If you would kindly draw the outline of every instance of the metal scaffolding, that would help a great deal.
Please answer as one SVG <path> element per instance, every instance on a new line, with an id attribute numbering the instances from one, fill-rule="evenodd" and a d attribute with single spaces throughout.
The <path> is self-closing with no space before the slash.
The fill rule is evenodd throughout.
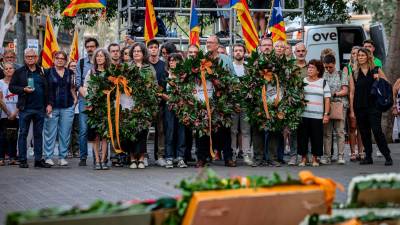
<path id="1" fill-rule="evenodd" d="M 131 0 L 128 0 L 126 6 L 122 7 L 122 0 L 118 0 L 118 37 L 120 41 L 123 34 L 128 34 L 133 25 L 132 20 L 132 12 L 138 10 L 144 11 L 146 7 L 138 7 L 132 4 Z M 221 38 L 220 39 L 221 42 L 226 44 L 229 43 L 229 47 L 243 39 L 234 32 L 238 24 L 237 22 L 236 13 L 233 8 L 196 8 L 199 13 L 204 12 L 218 12 L 229 11 L 229 31 L 229 37 Z M 287 29 L 286 33 L 290 33 L 295 31 L 304 31 L 304 0 L 298 0 L 298 8 L 292 9 L 282 9 L 283 12 L 298 13 L 301 19 L 301 24 L 299 29 L 292 30 L 288 31 Z M 155 7 L 154 10 L 157 11 L 176 12 L 174 16 L 189 16 L 191 8 L 182 8 L 182 1 L 179 1 L 179 7 L 171 8 L 173 7 Z M 182 45 L 187 44 L 189 40 L 189 38 L 180 34 L 179 37 L 156 37 L 155 39 L 162 41 L 171 41 L 177 44 L 182 48 Z M 250 9 L 250 12 L 264 12 L 270 15 L 272 9 Z M 293 39 L 288 39 L 288 43 L 294 43 L 300 41 Z M 200 37 L 200 41 L 203 45 L 207 39 Z M 145 37 L 136 37 L 136 40 L 143 41 Z M 304 32 L 302 32 L 302 40 L 304 34 Z M 216 25 L 214 23 L 214 31 Z"/>

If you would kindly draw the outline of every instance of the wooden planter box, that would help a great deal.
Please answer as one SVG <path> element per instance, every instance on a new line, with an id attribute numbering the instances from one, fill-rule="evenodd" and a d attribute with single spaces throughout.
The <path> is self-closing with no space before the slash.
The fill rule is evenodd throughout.
<path id="1" fill-rule="evenodd" d="M 198 192 L 193 195 L 183 221 L 183 225 L 221 225 L 225 224 L 234 225 L 265 225 L 269 224 L 284 225 L 298 225 L 308 214 L 325 214 L 327 211 L 324 192 L 319 186 L 309 185 L 294 185 L 290 186 L 281 186 L 269 188 L 228 190 Z"/>

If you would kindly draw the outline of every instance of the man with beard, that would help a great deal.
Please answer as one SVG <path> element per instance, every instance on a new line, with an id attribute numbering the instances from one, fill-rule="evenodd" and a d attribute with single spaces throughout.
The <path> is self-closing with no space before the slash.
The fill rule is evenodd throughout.
<path id="1" fill-rule="evenodd" d="M 238 152 L 237 148 L 238 143 L 241 143 L 243 152 L 244 154 L 243 158 L 245 163 L 250 166 L 254 166 L 253 159 L 253 153 L 250 146 L 250 125 L 245 119 L 245 113 L 241 111 L 242 112 L 236 112 L 233 116 L 232 121 L 233 119 L 233 124 L 231 128 L 231 146 L 237 156 Z M 233 55 L 234 57 L 233 66 L 236 74 L 239 78 L 245 76 L 244 60 L 244 56 L 246 51 L 244 44 L 234 44 L 233 47 Z M 239 126 L 240 128 L 241 140 L 243 141 L 238 142 L 237 136 L 238 138 Z"/>

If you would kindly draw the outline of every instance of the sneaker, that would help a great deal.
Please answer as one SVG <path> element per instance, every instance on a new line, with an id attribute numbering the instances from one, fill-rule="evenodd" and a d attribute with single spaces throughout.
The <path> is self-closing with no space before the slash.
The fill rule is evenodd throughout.
<path id="1" fill-rule="evenodd" d="M 390 157 L 390 159 L 387 159 L 385 160 L 385 164 L 383 165 L 388 166 L 392 166 L 393 165 L 393 161 Z"/>
<path id="2" fill-rule="evenodd" d="M 103 163 L 105 162 L 101 163 L 102 170 L 109 170 L 109 166 L 108 168 L 107 163 Z"/>
<path id="3" fill-rule="evenodd" d="M 37 168 L 49 168 L 53 165 L 51 165 L 47 163 L 42 159 L 43 160 L 37 161 L 34 162 L 34 167 Z"/>
<path id="4" fill-rule="evenodd" d="M 364 159 L 360 161 L 360 165 L 368 165 L 373 164 L 373 162 L 372 158 L 364 158 Z"/>
<path id="5" fill-rule="evenodd" d="M 149 166 L 148 159 L 146 156 L 143 161 L 144 166 L 147 167 Z"/>
<path id="6" fill-rule="evenodd" d="M 289 161 L 288 164 L 290 166 L 295 166 L 297 163 L 297 157 L 295 156 L 291 156 Z"/>
<path id="7" fill-rule="evenodd" d="M 5 166 L 5 161 L 4 160 L 0 160 L 0 166 Z"/>
<path id="8" fill-rule="evenodd" d="M 282 165 L 278 162 L 273 160 L 267 160 L 266 162 L 267 166 L 274 167 L 279 167 Z"/>
<path id="9" fill-rule="evenodd" d="M 64 159 L 60 159 L 59 161 L 59 165 L 62 166 L 68 166 L 68 161 Z"/>
<path id="10" fill-rule="evenodd" d="M 244 163 L 249 166 L 253 166 L 254 164 L 253 160 L 248 156 L 244 156 L 243 159 Z"/>
<path id="11" fill-rule="evenodd" d="M 131 169 L 137 169 L 137 162 L 135 161 L 133 161 L 129 167 Z"/>
<path id="12" fill-rule="evenodd" d="M 167 165 L 167 163 L 165 159 L 164 158 L 160 158 L 156 161 L 156 165 L 160 166 L 161 167 L 166 167 Z M 172 159 L 171 162 L 172 164 Z"/>
<path id="13" fill-rule="evenodd" d="M 138 164 L 138 168 L 140 169 L 144 169 L 145 167 L 144 161 L 139 161 Z"/>
<path id="14" fill-rule="evenodd" d="M 312 162 L 312 167 L 319 167 L 320 166 L 319 162 L 315 160 L 315 161 Z"/>
<path id="15" fill-rule="evenodd" d="M 29 165 L 26 160 L 24 161 L 20 161 L 19 167 L 22 168 L 29 168 Z"/>
<path id="16" fill-rule="evenodd" d="M 19 165 L 19 162 L 17 160 L 13 159 L 9 162 L 9 165 Z"/>
<path id="17" fill-rule="evenodd" d="M 55 164 L 52 159 L 46 159 L 45 162 L 46 163 L 52 166 L 56 165 Z"/>
<path id="18" fill-rule="evenodd" d="M 101 170 L 102 168 L 100 163 L 95 163 L 95 165 L 94 169 L 97 170 Z"/>
<path id="19" fill-rule="evenodd" d="M 341 165 L 344 165 L 346 162 L 343 155 L 339 155 L 338 158 L 338 159 L 337 163 Z"/>
<path id="20" fill-rule="evenodd" d="M 331 163 L 331 159 L 328 157 L 323 157 L 320 161 L 321 164 L 326 165 L 330 165 Z"/>
<path id="21" fill-rule="evenodd" d="M 171 159 L 167 159 L 169 160 L 166 160 L 165 167 L 166 168 L 168 169 L 173 168 L 173 161 Z"/>
<path id="22" fill-rule="evenodd" d="M 178 162 L 177 167 L 180 168 L 187 168 L 188 167 L 186 163 L 185 163 L 183 159 L 180 159 Z"/>
<path id="23" fill-rule="evenodd" d="M 87 166 L 86 161 L 86 159 L 81 159 L 78 165 L 81 166 Z"/>
<path id="24" fill-rule="evenodd" d="M 297 165 L 300 167 L 305 167 L 306 165 L 306 161 L 302 161 Z"/>
<path id="25" fill-rule="evenodd" d="M 376 154 L 377 157 L 383 157 L 382 153 L 379 151 L 377 151 Z"/>

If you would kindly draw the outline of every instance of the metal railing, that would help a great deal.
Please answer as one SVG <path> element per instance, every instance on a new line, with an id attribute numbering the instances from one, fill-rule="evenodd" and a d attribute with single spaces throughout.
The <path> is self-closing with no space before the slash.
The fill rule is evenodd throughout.
<path id="1" fill-rule="evenodd" d="M 120 40 L 123 33 L 124 32 L 128 33 L 132 27 L 132 11 L 140 10 L 144 11 L 146 7 L 141 7 L 133 6 L 130 0 L 127 1 L 127 5 L 123 7 L 122 6 L 121 0 L 118 0 L 118 36 Z M 196 8 L 200 16 L 202 12 L 220 12 L 229 11 L 229 31 L 229 37 L 225 38 L 220 38 L 222 43 L 229 43 L 229 46 L 232 46 L 233 44 L 238 42 L 241 38 L 238 34 L 232 31 L 236 31 L 237 24 L 236 13 L 233 8 Z M 304 0 L 298 0 L 299 7 L 294 9 L 282 9 L 283 12 L 292 13 L 299 13 L 301 20 L 301 24 L 299 29 L 292 29 L 291 31 L 287 31 L 287 33 L 297 31 L 304 31 Z M 155 7 L 154 10 L 159 11 L 176 12 L 176 16 L 189 16 L 190 14 L 191 8 L 186 8 L 182 7 L 182 2 L 179 7 Z M 181 48 L 183 44 L 187 44 L 189 41 L 189 37 L 184 37 L 181 35 L 178 37 L 156 37 L 157 40 L 164 41 L 171 41 L 175 43 L 179 43 Z M 271 9 L 250 9 L 250 12 L 264 12 L 270 15 Z M 121 14 L 125 14 L 126 23 L 122 23 Z M 294 43 L 300 41 L 293 39 L 288 39 L 288 42 Z M 206 38 L 200 38 L 201 44 L 205 44 Z M 135 37 L 139 41 L 143 41 L 145 37 Z M 214 30 L 216 30 L 216 23 L 214 23 Z M 304 37 L 304 32 L 302 32 L 302 40 Z"/>

